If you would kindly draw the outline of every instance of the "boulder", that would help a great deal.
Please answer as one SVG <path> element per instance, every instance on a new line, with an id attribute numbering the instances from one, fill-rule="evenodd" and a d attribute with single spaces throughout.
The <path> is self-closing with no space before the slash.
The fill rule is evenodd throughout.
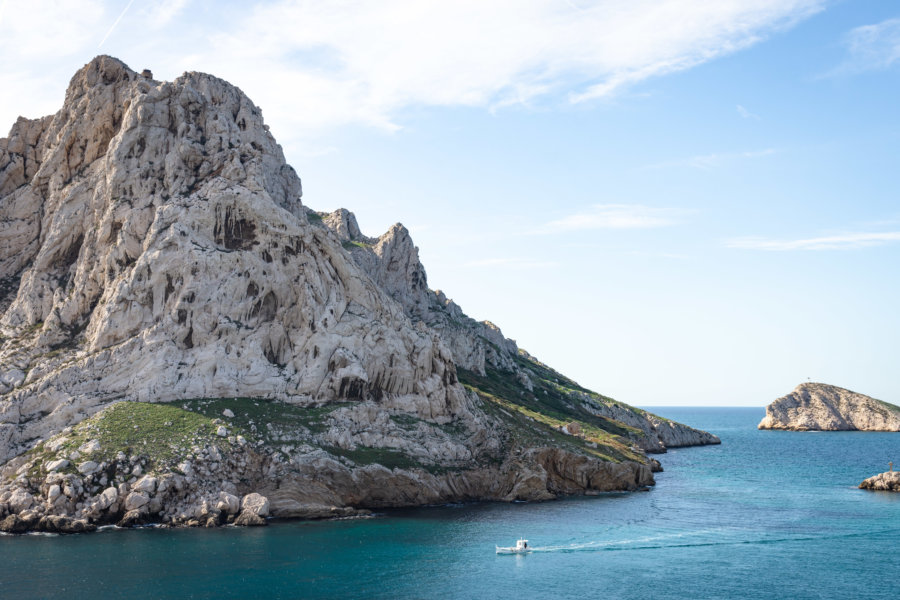
<path id="1" fill-rule="evenodd" d="M 10 513 L 20 513 L 26 511 L 34 505 L 34 497 L 28 491 L 21 489 L 16 489 L 10 496 L 7 502 Z"/>
<path id="2" fill-rule="evenodd" d="M 252 493 L 243 497 L 241 504 L 242 514 L 246 512 L 250 512 L 264 518 L 269 515 L 270 505 L 269 501 L 266 497 L 256 493 Z"/>
<path id="3" fill-rule="evenodd" d="M 148 521 L 148 514 L 136 509 L 127 511 L 125 515 L 116 524 L 117 527 L 126 528 L 140 526 L 146 524 Z"/>
<path id="4" fill-rule="evenodd" d="M 219 493 L 218 501 L 216 507 L 218 510 L 228 515 L 236 514 L 240 511 L 241 503 L 240 499 L 234 495 L 223 491 Z"/>
<path id="5" fill-rule="evenodd" d="M 49 515 L 41 518 L 38 523 L 36 529 L 46 532 L 57 533 L 81 533 L 94 531 L 97 529 L 96 525 L 83 519 L 77 519 L 65 516 L 59 516 Z"/>
<path id="6" fill-rule="evenodd" d="M 245 511 L 247 510 L 241 512 L 239 516 L 234 520 L 234 525 L 239 526 L 263 526 L 267 525 L 266 519 L 251 511 Z"/>
<path id="7" fill-rule="evenodd" d="M 97 507 L 101 510 L 106 510 L 118 501 L 118 490 L 114 487 L 109 487 L 102 492 L 98 497 L 97 502 Z"/>
<path id="8" fill-rule="evenodd" d="M 66 468 L 70 465 L 70 461 L 66 459 L 58 459 L 45 464 L 45 470 L 49 473 L 56 472 Z"/>
<path id="9" fill-rule="evenodd" d="M 100 450 L 101 446 L 98 440 L 94 439 L 87 442 L 81 445 L 77 450 L 82 454 L 89 454 Z"/>
<path id="10" fill-rule="evenodd" d="M 52 504 L 62 493 L 61 488 L 58 484 L 52 484 L 48 489 L 47 494 L 47 498 L 48 502 Z"/>
<path id="11" fill-rule="evenodd" d="M 84 475 L 91 475 L 95 473 L 100 470 L 100 466 L 97 462 L 93 461 L 86 461 L 81 463 L 77 466 L 77 470 Z"/>
<path id="12" fill-rule="evenodd" d="M 143 507 L 150 502 L 149 495 L 145 492 L 131 492 L 126 498 L 124 507 L 126 511 L 131 511 L 139 509 Z"/>
<path id="13" fill-rule="evenodd" d="M 144 492 L 150 495 L 154 494 L 156 491 L 158 480 L 157 478 L 149 475 L 145 475 L 132 486 L 131 491 Z"/>
<path id="14" fill-rule="evenodd" d="M 1 521 L 0 522 L 0 531 L 7 533 L 23 533 L 29 531 L 31 528 L 31 523 L 28 521 L 15 514 L 11 514 Z"/>

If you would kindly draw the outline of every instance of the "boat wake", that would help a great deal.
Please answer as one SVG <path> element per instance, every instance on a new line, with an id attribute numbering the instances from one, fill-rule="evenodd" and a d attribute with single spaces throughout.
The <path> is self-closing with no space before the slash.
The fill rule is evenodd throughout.
<path id="1" fill-rule="evenodd" d="M 735 538 L 725 539 L 710 539 L 723 534 L 722 530 L 708 530 L 677 533 L 622 540 L 598 541 L 549 546 L 536 546 L 531 548 L 533 553 L 556 553 L 618 551 L 634 551 L 715 546 L 761 545 L 771 544 L 818 541 L 817 540 L 850 538 L 883 534 L 892 534 L 900 532 L 900 527 L 876 532 L 859 532 L 829 535 L 786 536 L 766 538 L 746 539 Z"/>

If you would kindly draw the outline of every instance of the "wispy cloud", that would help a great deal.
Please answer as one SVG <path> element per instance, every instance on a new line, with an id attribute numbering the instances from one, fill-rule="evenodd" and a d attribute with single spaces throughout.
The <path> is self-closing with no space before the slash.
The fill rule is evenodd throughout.
<path id="1" fill-rule="evenodd" d="M 743 106 L 737 104 L 736 109 L 739 115 L 744 119 L 750 119 L 758 121 L 762 118 L 758 115 L 753 113 Z"/>
<path id="2" fill-rule="evenodd" d="M 702 155 L 696 155 L 684 158 L 661 162 L 641 167 L 641 169 L 682 168 L 686 167 L 707 170 L 715 168 L 732 161 L 740 159 L 754 159 L 769 156 L 778 153 L 780 150 L 773 148 L 767 148 L 767 149 L 737 152 L 727 152 L 713 153 Z"/>
<path id="3" fill-rule="evenodd" d="M 217 11 L 193 11 L 185 0 L 160 0 L 135 4 L 131 12 L 122 11 L 122 2 L 31 0 L 27 3 L 8 3 L 4 23 L 22 12 L 22 31 L 0 33 L 0 49 L 5 63 L 35 74 L 54 73 L 63 89 L 71 73 L 69 63 L 59 66 L 52 60 L 61 55 L 76 55 L 86 63 L 102 35 L 102 48 L 139 68 L 151 66 L 158 77 L 174 78 L 183 70 L 202 70 L 217 74 L 242 87 L 265 111 L 267 121 L 277 130 L 303 139 L 310 133 L 347 124 L 358 124 L 392 130 L 403 125 L 403 110 L 420 106 L 468 106 L 489 110 L 508 105 L 547 102 L 580 102 L 612 94 L 640 81 L 689 68 L 751 46 L 823 9 L 827 0 L 724 0 L 716 3 L 691 0 L 601 0 L 581 2 L 498 0 L 421 1 L 291 0 L 217 5 Z M 0 121 L 9 122 L 29 106 L 16 108 L 0 103 Z M 32 106 L 45 104 L 39 96 L 16 93 Z M 108 23 L 109 15 L 119 15 L 111 29 L 97 31 L 97 23 Z M 91 5 L 81 16 L 68 8 Z M 40 22 L 43 35 L 34 36 L 33 22 Z M 52 32 L 71 29 L 76 34 L 52 36 Z M 38 54 L 27 52 L 35 44 Z"/>
<path id="4" fill-rule="evenodd" d="M 465 266 L 479 268 L 502 268 L 522 270 L 542 268 L 550 268 L 557 267 L 558 263 L 554 261 L 542 261 L 517 258 L 487 258 L 466 263 Z"/>
<path id="5" fill-rule="evenodd" d="M 900 241 L 900 232 L 858 232 L 803 239 L 787 240 L 777 240 L 761 237 L 746 237 L 729 240 L 726 244 L 730 248 L 773 251 L 814 250 L 850 250 L 883 245 Z"/>
<path id="6" fill-rule="evenodd" d="M 540 234 L 592 230 L 615 229 L 642 229 L 664 227 L 676 224 L 687 213 L 679 209 L 651 207 L 640 205 L 612 204 L 597 204 L 587 210 L 548 222 L 542 227 L 534 232 Z"/>
<path id="7" fill-rule="evenodd" d="M 867 71 L 885 70 L 892 67 L 900 62 L 900 18 L 886 20 L 877 24 L 858 27 L 849 31 L 844 38 L 844 44 L 847 49 L 847 56 L 843 62 L 825 76 L 851 75 Z"/>

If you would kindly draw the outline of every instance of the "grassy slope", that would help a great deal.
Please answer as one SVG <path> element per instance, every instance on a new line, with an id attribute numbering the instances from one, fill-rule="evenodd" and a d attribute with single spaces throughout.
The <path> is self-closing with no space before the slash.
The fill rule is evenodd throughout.
<path id="1" fill-rule="evenodd" d="M 595 415 L 585 409 L 577 395 L 586 395 L 596 400 L 616 404 L 628 410 L 641 411 L 590 391 L 523 353 L 516 357 L 518 367 L 531 373 L 533 391 L 527 390 L 516 378 L 514 374 L 488 367 L 484 376 L 462 369 L 458 370 L 459 379 L 467 388 L 476 392 L 488 408 L 493 405 L 517 431 L 523 442 L 548 444 L 565 447 L 574 447 L 579 452 L 618 462 L 624 460 L 645 461 L 643 453 L 633 451 L 632 442 L 624 437 L 642 432 L 618 421 Z M 559 427 L 573 422 L 580 424 L 584 439 L 560 432 Z M 534 430 L 529 434 L 523 431 Z"/>
<path id="2" fill-rule="evenodd" d="M 144 471 L 173 471 L 198 448 L 214 445 L 225 451 L 235 443 L 237 436 L 243 436 L 247 442 L 263 451 L 279 452 L 286 456 L 301 447 L 313 450 L 321 448 L 340 460 L 357 465 L 379 464 L 389 468 L 422 468 L 432 472 L 445 472 L 448 468 L 423 464 L 394 449 L 359 446 L 353 450 L 319 444 L 315 436 L 326 431 L 329 414 L 348 404 L 338 403 L 315 407 L 302 407 L 271 400 L 252 398 L 221 398 L 217 399 L 195 399 L 164 403 L 119 402 L 108 407 L 75 426 L 65 435 L 65 441 L 54 452 L 44 441 L 27 453 L 35 460 L 31 475 L 37 475 L 45 463 L 70 454 L 89 441 L 98 440 L 101 449 L 93 452 L 84 452 L 62 472 L 76 472 L 77 465 L 85 461 L 112 462 L 119 451 L 129 456 L 140 456 L 146 459 Z M 393 418 L 398 425 L 405 428 L 415 428 L 420 421 L 414 417 L 403 415 Z M 229 436 L 224 438 L 216 435 L 217 427 L 224 424 Z M 234 413 L 234 417 L 225 417 L 223 413 L 226 409 Z M 444 425 L 445 430 L 454 426 Z"/>
<path id="3" fill-rule="evenodd" d="M 43 463 L 55 460 L 58 455 L 68 455 L 90 440 L 99 441 L 100 449 L 89 453 L 83 453 L 62 472 L 75 472 L 76 464 L 90 460 L 97 462 L 112 462 L 120 451 L 131 456 L 144 456 L 147 460 L 147 470 L 172 470 L 197 445 L 215 445 L 224 450 L 231 442 L 216 435 L 217 425 L 212 419 L 170 404 L 156 404 L 132 402 L 124 402 L 114 404 L 75 426 L 65 435 L 66 441 L 53 451 L 43 442 L 29 452 L 35 459 L 34 470 L 40 469 Z"/>

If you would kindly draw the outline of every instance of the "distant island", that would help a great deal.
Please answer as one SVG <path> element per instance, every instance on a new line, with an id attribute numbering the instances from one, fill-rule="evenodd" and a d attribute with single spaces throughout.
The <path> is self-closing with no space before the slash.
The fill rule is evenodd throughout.
<path id="1" fill-rule="evenodd" d="M 798 385 L 791 393 L 776 400 L 766 407 L 766 415 L 759 425 L 758 429 L 770 429 L 800 431 L 900 431 L 900 407 L 874 398 L 832 385 L 811 382 Z"/>

